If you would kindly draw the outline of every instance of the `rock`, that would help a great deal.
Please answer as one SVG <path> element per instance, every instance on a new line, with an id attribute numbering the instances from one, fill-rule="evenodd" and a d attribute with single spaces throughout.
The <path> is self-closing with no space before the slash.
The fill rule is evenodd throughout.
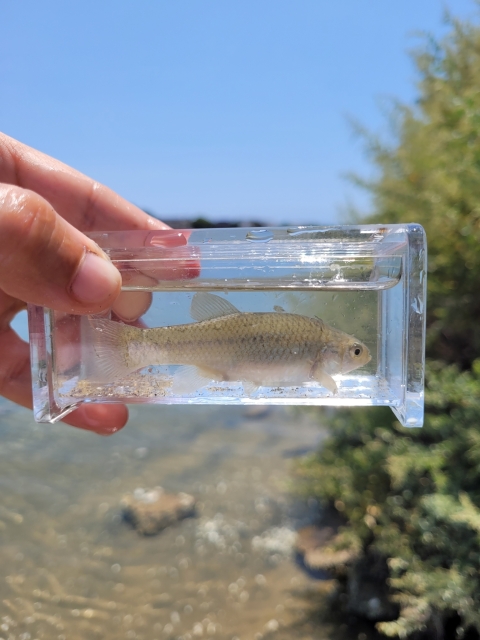
<path id="1" fill-rule="evenodd" d="M 297 553 L 302 557 L 304 565 L 312 571 L 337 569 L 352 562 L 357 555 L 350 549 L 332 550 L 335 542 L 336 533 L 334 527 L 313 525 L 302 528 L 298 531 L 295 546 Z"/>
<path id="2" fill-rule="evenodd" d="M 327 526 L 323 527 L 314 525 L 309 525 L 298 530 L 295 546 L 300 553 L 305 554 L 324 546 L 332 539 L 335 534 L 334 528 Z"/>
<path id="3" fill-rule="evenodd" d="M 195 515 L 195 497 L 185 493 L 172 494 L 166 493 L 160 486 L 153 489 L 138 488 L 131 494 L 124 496 L 121 502 L 124 519 L 132 524 L 138 533 L 145 535 L 153 535 L 180 520 Z"/>
<path id="4" fill-rule="evenodd" d="M 350 550 L 346 549 L 335 551 L 324 551 L 320 549 L 315 549 L 304 555 L 304 563 L 310 568 L 314 570 L 331 570 L 340 568 L 352 562 L 356 556 L 356 554 Z"/>
<path id="5" fill-rule="evenodd" d="M 359 556 L 359 552 L 348 548 L 335 550 L 335 545 L 338 540 L 337 527 L 325 526 L 308 526 L 298 531 L 295 547 L 297 552 L 302 558 L 305 568 L 314 574 L 320 572 L 313 577 L 322 577 L 321 572 L 338 577 L 342 575 L 347 578 L 346 608 L 349 613 L 369 620 L 373 622 L 393 620 L 398 617 L 398 606 L 391 601 L 387 583 L 389 575 L 387 564 L 384 558 L 374 553 Z"/>

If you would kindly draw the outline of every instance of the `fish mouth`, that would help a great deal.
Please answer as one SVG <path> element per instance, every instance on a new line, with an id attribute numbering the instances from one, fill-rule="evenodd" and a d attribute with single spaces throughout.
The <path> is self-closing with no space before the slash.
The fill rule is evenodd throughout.
<path id="1" fill-rule="evenodd" d="M 372 355 L 368 350 L 368 356 L 364 355 L 364 359 L 362 363 L 357 363 L 350 361 L 349 363 L 345 363 L 345 365 L 341 367 L 339 373 L 346 374 L 361 368 L 365 366 L 372 360 Z"/>

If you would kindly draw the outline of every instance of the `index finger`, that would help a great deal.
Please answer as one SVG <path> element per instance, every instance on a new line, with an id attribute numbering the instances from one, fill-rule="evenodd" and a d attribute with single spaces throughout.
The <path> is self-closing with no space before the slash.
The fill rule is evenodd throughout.
<path id="1" fill-rule="evenodd" d="M 0 182 L 17 186 L 34 191 L 46 199 L 61 216 L 81 231 L 103 231 L 137 229 L 143 230 L 168 229 L 168 225 L 150 216 L 105 186 L 64 164 L 0 132 Z"/>

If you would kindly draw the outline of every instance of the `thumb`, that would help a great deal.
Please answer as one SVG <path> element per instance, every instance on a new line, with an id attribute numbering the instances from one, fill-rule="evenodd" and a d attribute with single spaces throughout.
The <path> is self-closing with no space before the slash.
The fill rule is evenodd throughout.
<path id="1" fill-rule="evenodd" d="M 8 185 L 0 185 L 0 288 L 13 297 L 32 303 L 71 313 L 97 313 L 111 306 L 121 289 L 121 275 L 99 247 L 55 212 L 51 205 L 35 192 Z"/>

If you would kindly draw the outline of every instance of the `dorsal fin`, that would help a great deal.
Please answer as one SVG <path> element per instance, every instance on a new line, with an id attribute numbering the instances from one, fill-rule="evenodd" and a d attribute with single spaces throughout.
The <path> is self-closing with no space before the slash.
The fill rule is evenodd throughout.
<path id="1" fill-rule="evenodd" d="M 223 316 L 239 313 L 239 310 L 233 305 L 225 299 L 213 294 L 202 292 L 200 292 L 195 294 L 192 300 L 190 311 L 190 314 L 193 319 L 197 321 L 203 321 L 212 319 Z"/>

